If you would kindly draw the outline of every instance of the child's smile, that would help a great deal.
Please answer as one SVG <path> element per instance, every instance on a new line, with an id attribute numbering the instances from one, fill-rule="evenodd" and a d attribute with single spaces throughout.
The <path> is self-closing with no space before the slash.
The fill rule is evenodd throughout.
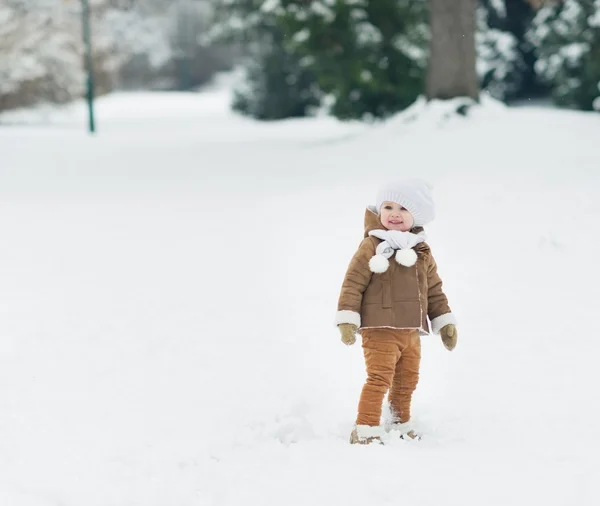
<path id="1" fill-rule="evenodd" d="M 383 226 L 388 230 L 407 231 L 413 227 L 414 223 L 414 219 L 412 215 L 408 210 L 396 203 L 392 202 L 384 202 L 381 208 L 380 215 L 380 220 Z"/>

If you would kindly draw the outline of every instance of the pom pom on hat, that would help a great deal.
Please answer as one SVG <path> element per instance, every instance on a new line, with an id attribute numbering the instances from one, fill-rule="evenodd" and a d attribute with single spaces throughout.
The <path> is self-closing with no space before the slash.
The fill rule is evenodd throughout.
<path id="1" fill-rule="evenodd" d="M 435 208 L 431 192 L 432 186 L 423 180 L 419 179 L 414 179 L 400 182 L 387 184 L 379 190 L 377 194 L 376 205 L 377 212 L 380 213 L 383 202 L 387 201 L 396 203 L 407 209 L 413 216 L 415 226 L 423 226 L 434 220 L 435 214 Z"/>

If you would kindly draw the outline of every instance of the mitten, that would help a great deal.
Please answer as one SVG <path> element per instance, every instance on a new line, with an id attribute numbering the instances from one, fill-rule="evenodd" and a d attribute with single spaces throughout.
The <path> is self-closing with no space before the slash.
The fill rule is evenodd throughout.
<path id="1" fill-rule="evenodd" d="M 440 331 L 442 341 L 447 350 L 452 351 L 456 347 L 457 341 L 457 330 L 454 324 L 449 324 L 444 326 Z"/>
<path id="2" fill-rule="evenodd" d="M 341 335 L 341 339 L 343 343 L 347 345 L 351 345 L 355 343 L 356 339 L 356 335 L 358 328 L 355 324 L 343 323 L 338 325 Z"/>

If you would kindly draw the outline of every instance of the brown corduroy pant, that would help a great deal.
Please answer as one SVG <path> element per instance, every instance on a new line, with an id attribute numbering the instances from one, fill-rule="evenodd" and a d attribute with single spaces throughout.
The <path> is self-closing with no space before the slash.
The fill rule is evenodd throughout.
<path id="1" fill-rule="evenodd" d="M 376 426 L 380 424 L 383 399 L 389 389 L 389 401 L 394 418 L 394 422 L 404 423 L 410 420 L 410 412 L 412 396 L 418 383 L 421 354 L 421 345 L 420 336 L 417 330 L 392 329 L 388 328 L 372 328 L 361 330 L 367 374 L 367 379 L 361 394 L 358 409 L 357 425 L 363 425 Z"/>

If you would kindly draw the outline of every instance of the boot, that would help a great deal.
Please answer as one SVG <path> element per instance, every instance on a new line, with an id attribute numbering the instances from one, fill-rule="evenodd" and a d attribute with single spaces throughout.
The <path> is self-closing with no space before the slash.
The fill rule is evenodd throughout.
<path id="1" fill-rule="evenodd" d="M 389 431 L 400 431 L 400 439 L 411 440 L 421 440 L 422 436 L 416 432 L 412 426 L 411 421 L 403 423 L 394 423 L 389 426 Z"/>
<path id="2" fill-rule="evenodd" d="M 360 444 L 365 445 L 373 443 L 381 444 L 381 439 L 382 429 L 378 426 L 356 425 L 351 433 L 350 438 L 350 444 Z"/>

